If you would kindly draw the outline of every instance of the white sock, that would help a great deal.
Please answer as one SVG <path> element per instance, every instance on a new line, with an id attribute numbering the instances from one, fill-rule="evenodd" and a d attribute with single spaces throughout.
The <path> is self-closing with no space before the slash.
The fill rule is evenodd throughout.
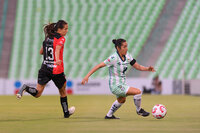
<path id="1" fill-rule="evenodd" d="M 134 103 L 136 107 L 136 110 L 137 112 L 140 111 L 141 107 L 141 102 L 142 94 L 137 94 L 139 95 L 135 95 L 134 98 Z"/>
<path id="2" fill-rule="evenodd" d="M 134 103 L 136 107 L 136 111 L 139 112 L 141 108 L 141 99 L 134 99 Z"/>
<path id="3" fill-rule="evenodd" d="M 112 105 L 108 113 L 107 114 L 108 117 L 111 117 L 112 116 L 115 111 L 116 113 L 116 109 L 117 111 L 121 106 L 123 103 L 120 103 L 116 100 Z"/>

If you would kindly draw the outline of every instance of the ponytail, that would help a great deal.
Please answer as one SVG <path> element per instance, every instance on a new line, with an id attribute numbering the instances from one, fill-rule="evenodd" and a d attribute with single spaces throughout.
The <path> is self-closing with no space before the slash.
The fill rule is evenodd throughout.
<path id="1" fill-rule="evenodd" d="M 111 41 L 115 44 L 117 44 L 117 40 L 115 39 L 114 39 Z"/>
<path id="2" fill-rule="evenodd" d="M 53 36 L 54 36 L 59 28 L 62 29 L 63 29 L 65 24 L 69 24 L 67 22 L 63 20 L 60 20 L 56 23 L 50 23 L 45 25 L 43 31 L 44 29 L 45 39 L 48 37 Z"/>
<path id="3" fill-rule="evenodd" d="M 47 37 L 48 37 L 56 35 L 55 34 L 55 27 L 56 23 L 48 23 L 50 24 L 46 24 L 44 27 L 45 40 Z"/>

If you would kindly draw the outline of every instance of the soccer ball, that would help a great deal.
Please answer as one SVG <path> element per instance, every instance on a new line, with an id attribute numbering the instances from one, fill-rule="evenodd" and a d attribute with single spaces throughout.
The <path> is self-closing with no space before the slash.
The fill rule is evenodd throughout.
<path id="1" fill-rule="evenodd" d="M 167 112 L 167 110 L 165 106 L 161 104 L 158 104 L 154 106 L 152 110 L 152 114 L 154 118 L 160 119 L 164 118 Z"/>

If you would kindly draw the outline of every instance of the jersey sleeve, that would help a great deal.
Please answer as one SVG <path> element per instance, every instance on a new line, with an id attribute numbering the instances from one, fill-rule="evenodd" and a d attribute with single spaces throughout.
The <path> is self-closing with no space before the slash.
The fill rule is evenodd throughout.
<path id="1" fill-rule="evenodd" d="M 63 37 L 59 38 L 57 41 L 57 45 L 64 46 L 65 40 L 65 38 Z"/>
<path id="2" fill-rule="evenodd" d="M 113 55 L 111 55 L 111 56 L 107 58 L 104 62 L 108 67 L 113 66 L 116 62 L 117 58 Z"/>
<path id="3" fill-rule="evenodd" d="M 129 62 L 132 67 L 136 62 L 136 61 L 128 52 L 127 54 L 128 62 Z"/>

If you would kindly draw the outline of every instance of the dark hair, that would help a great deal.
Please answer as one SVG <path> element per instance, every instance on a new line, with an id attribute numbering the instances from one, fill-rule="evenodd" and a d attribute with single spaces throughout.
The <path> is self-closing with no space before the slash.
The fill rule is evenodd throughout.
<path id="1" fill-rule="evenodd" d="M 127 41 L 124 39 L 113 39 L 112 41 L 115 45 L 116 50 L 118 46 L 121 50 L 122 43 Z"/>
<path id="2" fill-rule="evenodd" d="M 44 26 L 44 30 L 45 38 L 52 36 L 54 36 L 57 31 L 59 28 L 62 29 L 64 28 L 64 25 L 69 24 L 67 22 L 63 20 L 59 20 L 57 23 L 53 23 L 45 24 Z"/>

